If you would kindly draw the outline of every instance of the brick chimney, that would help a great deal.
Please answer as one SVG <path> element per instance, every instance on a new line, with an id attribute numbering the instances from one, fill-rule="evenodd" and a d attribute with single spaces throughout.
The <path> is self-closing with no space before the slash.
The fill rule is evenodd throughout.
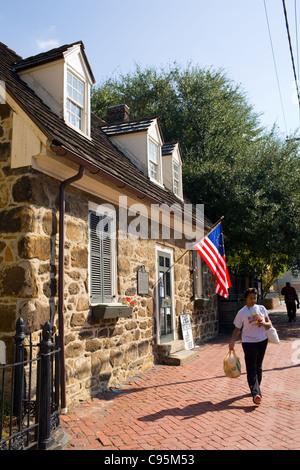
<path id="1" fill-rule="evenodd" d="M 114 124 L 124 122 L 128 122 L 130 119 L 130 110 L 128 106 L 124 104 L 120 104 L 122 105 L 112 106 L 114 107 L 109 107 L 107 111 L 107 120 L 108 124 Z"/>

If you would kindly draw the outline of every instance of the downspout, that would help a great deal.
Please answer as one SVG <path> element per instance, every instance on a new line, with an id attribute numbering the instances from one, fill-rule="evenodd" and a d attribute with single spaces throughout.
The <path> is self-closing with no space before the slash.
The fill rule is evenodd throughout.
<path id="1" fill-rule="evenodd" d="M 64 329 L 64 253 L 65 231 L 65 201 L 66 187 L 76 181 L 77 181 L 83 177 L 85 170 L 84 166 L 80 166 L 78 173 L 72 177 L 64 181 L 60 185 L 60 205 L 59 228 L 59 279 L 58 302 L 58 315 L 59 325 L 60 347 L 60 358 L 61 398 L 61 413 L 67 413 L 66 400 L 66 379 L 65 356 Z"/>

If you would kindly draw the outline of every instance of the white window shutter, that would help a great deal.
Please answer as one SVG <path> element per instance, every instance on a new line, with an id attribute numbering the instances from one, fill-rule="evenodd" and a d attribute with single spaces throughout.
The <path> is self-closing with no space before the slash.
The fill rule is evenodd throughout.
<path id="1" fill-rule="evenodd" d="M 103 290 L 103 302 L 108 303 L 112 302 L 113 297 L 112 286 L 112 241 L 111 237 L 112 229 L 112 219 L 105 216 L 104 235 L 102 240 L 102 244 L 103 278 L 102 276 L 103 284 L 102 282 Z"/>
<path id="2" fill-rule="evenodd" d="M 112 219 L 106 216 L 98 215 L 94 212 L 90 212 L 90 286 L 91 290 L 90 294 L 92 303 L 111 303 L 113 298 L 112 285 L 112 246 L 111 235 Z"/>

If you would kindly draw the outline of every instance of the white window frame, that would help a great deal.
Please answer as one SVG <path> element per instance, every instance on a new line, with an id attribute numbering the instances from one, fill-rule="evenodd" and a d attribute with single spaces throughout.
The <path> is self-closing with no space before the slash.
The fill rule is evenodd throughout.
<path id="1" fill-rule="evenodd" d="M 82 131 L 84 130 L 84 120 L 85 98 L 85 82 L 81 79 L 78 76 L 68 69 L 67 68 L 66 90 L 66 119 L 68 123 L 73 127 Z M 77 114 L 73 112 L 73 110 L 68 108 L 68 103 L 74 106 L 76 110 L 80 110 L 80 124 L 78 127 L 77 122 L 73 123 L 73 120 L 68 118 L 69 115 L 74 117 L 76 122 L 79 119 Z M 82 97 L 82 104 L 74 95 L 77 94 Z M 82 84 L 82 94 L 78 88 L 78 84 Z M 71 83 L 69 83 L 69 77 L 71 77 Z M 76 81 L 76 88 L 74 85 L 74 81 Z M 69 93 L 69 89 L 71 90 L 71 94 Z"/>
<path id="2" fill-rule="evenodd" d="M 208 278 L 209 268 L 197 251 L 193 249 L 192 253 L 193 259 L 193 270 L 194 292 L 194 296 L 195 300 L 200 299 L 210 299 L 208 290 L 209 286 L 207 286 L 207 290 L 208 291 L 204 292 L 204 276 L 206 276 L 206 283 L 208 282 Z"/>
<path id="3" fill-rule="evenodd" d="M 85 77 L 75 71 L 70 65 L 66 65 L 65 72 L 65 85 L 64 112 L 64 117 L 65 121 L 69 126 L 77 131 L 86 137 L 90 140 L 90 120 L 89 116 L 90 112 L 90 88 L 89 83 Z M 83 85 L 83 103 L 81 103 L 72 97 L 69 96 L 68 89 L 68 73 L 73 77 L 79 82 Z M 68 101 L 74 106 L 81 110 L 81 126 L 74 125 L 71 120 L 68 119 Z M 74 89 L 74 87 L 71 88 Z"/>
<path id="4" fill-rule="evenodd" d="M 155 251 L 156 279 L 160 279 L 159 278 L 158 252 L 163 252 L 170 255 L 170 259 L 171 267 L 170 271 L 171 277 L 171 290 L 172 296 L 171 294 L 172 307 L 171 311 L 173 326 L 174 324 L 173 335 L 173 341 L 177 339 L 177 335 L 178 335 L 176 326 L 175 309 L 175 276 L 173 264 L 174 264 L 174 250 L 165 246 L 156 244 L 155 247 Z M 157 344 L 161 344 L 160 339 L 159 313 L 159 291 L 157 287 L 155 296 L 156 298 L 156 307 L 155 311 L 156 319 L 156 332 Z"/>
<path id="5" fill-rule="evenodd" d="M 112 302 L 94 302 L 92 299 L 92 277 L 91 254 L 91 241 L 89 238 L 88 250 L 89 248 L 89 285 L 90 305 L 107 305 L 108 303 L 113 304 L 117 304 L 117 246 L 116 217 L 116 213 L 115 209 L 112 205 L 108 204 L 98 205 L 94 203 L 89 203 L 89 216 L 88 220 L 89 232 L 90 230 L 90 213 L 93 212 L 98 216 L 106 216 L 112 219 L 112 225 L 111 248 L 111 266 L 112 298 Z"/>
<path id="6" fill-rule="evenodd" d="M 148 174 L 150 178 L 150 180 L 162 186 L 162 165 L 161 152 L 161 148 L 159 144 L 149 137 L 148 138 L 147 146 L 148 160 Z M 157 162 L 152 158 L 150 157 L 155 153 L 151 151 L 151 147 L 152 147 L 156 148 L 157 152 Z M 152 176 L 153 170 L 153 166 L 155 166 L 156 173 L 156 177 Z"/>
<path id="7" fill-rule="evenodd" d="M 172 166 L 173 186 L 173 192 L 178 198 L 182 199 L 182 166 L 178 160 L 176 159 L 178 158 L 172 158 Z M 176 176 L 175 165 L 176 165 L 178 169 L 177 174 L 177 178 Z"/>
<path id="8" fill-rule="evenodd" d="M 180 169 L 179 165 L 177 161 L 173 160 L 173 190 L 175 195 L 178 196 L 179 196 L 180 192 Z M 176 168 L 177 166 L 177 170 Z"/>

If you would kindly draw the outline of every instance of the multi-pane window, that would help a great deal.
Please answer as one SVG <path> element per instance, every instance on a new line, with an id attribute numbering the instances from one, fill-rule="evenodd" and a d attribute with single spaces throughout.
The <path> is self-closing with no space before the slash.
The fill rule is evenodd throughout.
<path id="1" fill-rule="evenodd" d="M 83 124 L 83 119 L 84 97 L 84 83 L 82 82 L 72 74 L 69 72 L 67 72 L 67 121 L 77 128 L 82 130 Z"/>
<path id="2" fill-rule="evenodd" d="M 158 145 L 154 144 L 150 139 L 148 142 L 149 168 L 149 176 L 153 179 L 157 181 L 159 181 L 160 176 L 159 175 L 159 150 Z"/>
<path id="3" fill-rule="evenodd" d="M 114 267 L 115 255 L 113 231 L 114 222 L 113 218 L 106 215 L 101 215 L 91 210 L 89 221 L 90 247 L 90 298 L 92 303 L 111 303 L 114 298 L 114 278 L 115 272 Z"/>
<path id="4" fill-rule="evenodd" d="M 179 165 L 175 162 L 173 162 L 173 182 L 174 194 L 178 196 L 179 194 L 180 187 L 179 172 Z"/>
<path id="5" fill-rule="evenodd" d="M 194 295 L 195 299 L 206 299 L 210 298 L 209 291 L 209 284 L 208 279 L 209 273 L 209 269 L 206 263 L 205 263 L 197 252 L 198 251 L 192 250 L 193 260 L 193 266 L 194 288 Z"/>

